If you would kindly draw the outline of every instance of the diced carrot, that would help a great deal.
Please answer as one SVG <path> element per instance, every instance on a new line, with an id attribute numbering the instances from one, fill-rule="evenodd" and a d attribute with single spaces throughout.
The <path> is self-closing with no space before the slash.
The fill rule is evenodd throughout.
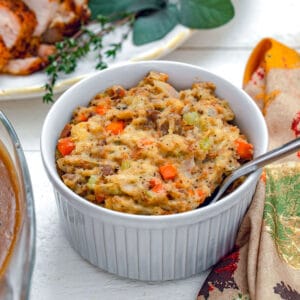
<path id="1" fill-rule="evenodd" d="M 164 190 L 163 184 L 161 182 L 158 178 L 152 178 L 149 183 L 150 185 L 151 190 L 156 193 L 163 192 Z"/>
<path id="2" fill-rule="evenodd" d="M 153 192 L 158 193 L 165 191 L 164 190 L 163 184 L 162 183 L 158 183 L 160 184 L 155 185 L 152 189 Z"/>
<path id="3" fill-rule="evenodd" d="M 57 147 L 59 152 L 64 156 L 65 156 L 71 153 L 75 147 L 75 144 L 70 137 L 65 137 L 67 138 L 62 138 L 58 140 L 58 142 Z"/>
<path id="4" fill-rule="evenodd" d="M 195 195 L 194 194 L 194 191 L 192 190 L 188 190 L 188 194 L 191 196 Z"/>
<path id="5" fill-rule="evenodd" d="M 106 126 L 106 130 L 110 132 L 115 135 L 119 134 L 124 130 L 125 124 L 123 121 L 116 121 L 112 122 Z"/>
<path id="6" fill-rule="evenodd" d="M 88 116 L 84 113 L 82 113 L 78 115 L 78 121 L 81 122 L 86 122 L 88 120 Z"/>
<path id="7" fill-rule="evenodd" d="M 103 105 L 98 105 L 97 107 L 96 105 L 95 112 L 100 115 L 104 115 L 108 110 L 107 106 Z"/>
<path id="8" fill-rule="evenodd" d="M 152 188 L 156 185 L 161 183 L 159 179 L 157 178 L 152 178 L 149 182 L 151 188 Z"/>
<path id="9" fill-rule="evenodd" d="M 241 159 L 249 160 L 252 159 L 253 155 L 253 145 L 249 143 L 244 140 L 240 139 L 235 140 L 236 150 L 238 154 Z"/>
<path id="10" fill-rule="evenodd" d="M 164 165 L 159 168 L 160 173 L 165 180 L 174 179 L 176 177 L 177 173 L 177 169 L 172 165 Z"/>
<path id="11" fill-rule="evenodd" d="M 100 195 L 96 194 L 95 197 L 95 202 L 98 204 L 100 204 L 104 202 L 105 198 L 103 195 Z"/>
<path id="12" fill-rule="evenodd" d="M 200 197 L 205 197 L 205 192 L 204 194 L 203 190 L 198 189 L 197 191 L 197 195 Z"/>
<path id="13" fill-rule="evenodd" d="M 157 178 L 152 178 L 149 182 L 151 190 L 156 193 L 158 193 L 164 191 L 164 189 L 163 185 L 159 179 Z"/>
<path id="14" fill-rule="evenodd" d="M 196 190 L 198 197 L 199 195 L 199 204 L 202 204 L 206 198 L 207 195 L 206 194 L 203 190 L 198 189 L 197 192 Z"/>

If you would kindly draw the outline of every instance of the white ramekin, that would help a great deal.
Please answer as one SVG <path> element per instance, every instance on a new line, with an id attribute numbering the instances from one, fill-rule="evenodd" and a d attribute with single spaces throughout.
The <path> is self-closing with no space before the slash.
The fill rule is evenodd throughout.
<path id="1" fill-rule="evenodd" d="M 70 120 L 72 112 L 78 105 L 87 105 L 95 94 L 114 84 L 120 84 L 128 88 L 134 86 L 151 70 L 163 72 L 169 74 L 169 82 L 178 89 L 190 88 L 192 83 L 196 81 L 210 81 L 215 83 L 217 87 L 216 92 L 219 97 L 227 99 L 236 116 L 236 122 L 243 132 L 255 146 L 255 157 L 267 151 L 268 135 L 264 119 L 259 109 L 249 96 L 241 90 L 220 77 L 198 67 L 186 64 L 166 61 L 148 61 L 126 64 L 110 68 L 79 82 L 67 91 L 58 99 L 49 112 L 45 120 L 41 137 L 41 149 L 44 166 L 55 191 L 60 219 L 66 235 L 72 246 L 82 257 L 94 265 L 111 273 L 134 279 L 155 281 L 184 278 L 200 272 L 213 265 L 233 247 L 236 234 L 242 219 L 251 201 L 260 172 L 250 175 L 240 187 L 217 203 L 189 212 L 166 216 L 144 216 L 132 215 L 109 210 L 95 205 L 78 196 L 64 185 L 56 171 L 55 160 L 55 148 L 58 137 L 65 124 Z"/>

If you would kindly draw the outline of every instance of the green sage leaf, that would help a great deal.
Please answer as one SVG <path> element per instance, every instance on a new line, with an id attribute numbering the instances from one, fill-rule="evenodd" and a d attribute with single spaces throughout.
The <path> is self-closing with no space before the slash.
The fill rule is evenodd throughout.
<path id="1" fill-rule="evenodd" d="M 154 10 L 161 9 L 165 4 L 166 0 L 121 0 L 123 1 L 117 0 L 90 0 L 88 5 L 91 10 L 92 15 L 92 19 L 96 19 L 97 15 L 102 15 L 109 16 L 115 14 L 121 13 L 125 13 L 138 12 L 144 10 Z"/>
<path id="2" fill-rule="evenodd" d="M 140 12 L 146 10 L 158 10 L 166 6 L 166 0 L 137 0 L 128 7 L 127 12 Z"/>
<path id="3" fill-rule="evenodd" d="M 146 16 L 140 17 L 135 21 L 133 28 L 133 41 L 135 45 L 141 45 L 149 43 L 158 40 L 162 38 L 174 28 L 178 23 L 178 13 L 177 8 L 174 4 L 170 4 L 164 8 L 151 14 Z"/>
<path id="4" fill-rule="evenodd" d="M 180 23 L 188 27 L 192 28 L 201 29 L 214 28 L 222 25 L 226 23 L 233 18 L 234 14 L 234 8 L 230 0 L 179 0 L 179 17 Z"/>

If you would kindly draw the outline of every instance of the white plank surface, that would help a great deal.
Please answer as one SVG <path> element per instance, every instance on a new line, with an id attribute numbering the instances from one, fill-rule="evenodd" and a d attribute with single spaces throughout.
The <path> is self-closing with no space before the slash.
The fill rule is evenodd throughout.
<path id="1" fill-rule="evenodd" d="M 0 109 L 4 111 L 13 123 L 23 145 L 31 174 L 36 206 L 37 226 L 37 254 L 31 296 L 31 300 L 95 299 L 116 299 L 129 300 L 143 299 L 147 300 L 154 299 L 195 299 L 196 295 L 205 275 L 201 274 L 184 280 L 159 283 L 146 283 L 119 278 L 95 268 L 80 258 L 67 242 L 59 225 L 54 198 L 50 184 L 43 169 L 39 151 L 39 141 L 42 124 L 50 106 L 42 103 L 41 99 L 32 99 L 24 101 L 10 101 L 0 102 Z M 226 78 L 237 86 L 241 86 L 245 64 L 252 49 L 261 38 L 268 37 L 273 37 L 286 44 L 296 48 L 300 48 L 300 20 L 299 16 L 300 6 L 300 0 L 235 0 L 236 16 L 231 22 L 221 28 L 198 32 L 177 50 L 165 57 L 165 59 L 185 62 L 201 66 Z"/>

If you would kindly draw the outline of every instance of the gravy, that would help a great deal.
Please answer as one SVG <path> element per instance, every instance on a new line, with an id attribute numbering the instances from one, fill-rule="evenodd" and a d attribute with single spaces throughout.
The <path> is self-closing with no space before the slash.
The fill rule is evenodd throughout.
<path id="1" fill-rule="evenodd" d="M 0 279 L 3 274 L 9 261 L 11 255 L 16 241 L 18 232 L 20 225 L 20 219 L 21 215 L 20 210 L 20 194 L 18 190 L 17 177 L 13 164 L 7 152 L 0 141 Z"/>

